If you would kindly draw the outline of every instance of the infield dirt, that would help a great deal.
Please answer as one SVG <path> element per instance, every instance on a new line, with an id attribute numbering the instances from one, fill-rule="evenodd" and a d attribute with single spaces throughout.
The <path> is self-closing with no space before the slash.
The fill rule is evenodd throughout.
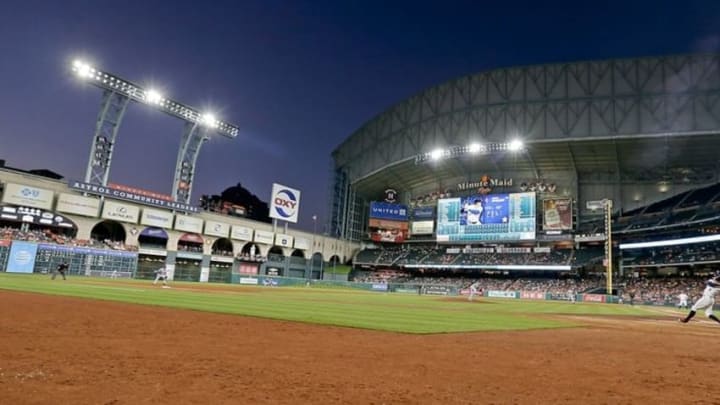
<path id="1" fill-rule="evenodd" d="M 683 326 L 670 316 L 653 319 L 575 317 L 586 326 L 580 328 L 509 332 L 493 332 L 435 335 L 410 335 L 314 325 L 52 296 L 0 291 L 0 404 L 257 404 L 262 403 L 311 404 L 447 404 L 451 403 L 516 404 L 582 403 L 587 404 L 627 404 L 720 403 L 720 386 L 714 381 L 720 356 L 715 347 L 720 337 L 720 326 L 697 322 Z"/>

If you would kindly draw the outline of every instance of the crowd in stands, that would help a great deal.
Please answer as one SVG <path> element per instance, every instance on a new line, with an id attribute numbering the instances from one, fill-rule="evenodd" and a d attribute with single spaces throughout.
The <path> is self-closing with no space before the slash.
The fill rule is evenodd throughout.
<path id="1" fill-rule="evenodd" d="M 176 250 L 181 251 L 197 253 L 201 253 L 203 252 L 203 248 L 202 244 L 181 244 L 179 243 Z"/>
<path id="2" fill-rule="evenodd" d="M 573 251 L 568 249 L 554 250 L 547 252 L 513 253 L 475 253 L 463 252 L 449 253 L 447 246 L 422 246 L 401 245 L 375 249 L 367 249 L 359 252 L 355 260 L 356 264 L 392 265 L 401 267 L 407 265 L 460 265 L 477 266 L 486 265 L 490 266 L 501 265 L 570 265 Z"/>
<path id="3" fill-rule="evenodd" d="M 101 249 L 107 249 L 127 251 L 133 251 L 137 250 L 137 246 L 127 246 L 123 241 L 114 241 L 107 239 L 100 240 L 93 238 L 87 240 L 77 239 L 65 234 L 56 233 L 49 229 L 38 229 L 22 230 L 17 228 L 7 227 L 2 227 L 0 230 L 0 240 L 16 240 L 41 243 L 54 244 L 78 247 L 87 247 Z"/>
<path id="4" fill-rule="evenodd" d="M 699 263 L 716 261 L 720 261 L 720 243 L 714 242 L 710 243 L 681 245 L 650 248 L 634 251 L 624 251 L 623 264 L 628 266 L 637 265 L 671 264 L 684 263 Z"/>
<path id="5" fill-rule="evenodd" d="M 677 304 L 679 294 L 684 293 L 690 297 L 690 304 L 701 296 L 704 288 L 707 277 L 662 277 L 660 278 L 644 278 L 630 279 L 625 282 L 620 295 L 624 303 L 650 303 L 658 305 L 669 304 Z"/>

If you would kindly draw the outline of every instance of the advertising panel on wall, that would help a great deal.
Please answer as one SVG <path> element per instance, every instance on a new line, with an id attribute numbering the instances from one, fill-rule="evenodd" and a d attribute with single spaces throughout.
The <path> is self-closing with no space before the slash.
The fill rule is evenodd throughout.
<path id="1" fill-rule="evenodd" d="M 0 219 L 10 221 L 23 222 L 23 223 L 70 228 L 75 228 L 73 221 L 63 215 L 57 214 L 51 211 L 46 211 L 36 208 L 9 206 L 0 206 Z"/>
<path id="2" fill-rule="evenodd" d="M 572 230 L 572 200 L 569 198 L 556 198 L 554 199 L 547 199 L 543 200 L 543 230 Z"/>
<path id="3" fill-rule="evenodd" d="M 273 243 L 277 246 L 286 247 L 292 247 L 293 245 L 293 236 L 285 234 L 276 234 L 275 237 L 275 243 Z"/>
<path id="4" fill-rule="evenodd" d="M 435 216 L 435 207 L 420 207 L 412 209 L 412 219 L 416 220 L 429 219 L 433 219 Z"/>
<path id="5" fill-rule="evenodd" d="M 97 198 L 87 197 L 64 193 L 60 193 L 57 201 L 55 211 L 89 217 L 97 217 L 100 209 L 100 199 Z"/>
<path id="6" fill-rule="evenodd" d="M 273 244 L 274 240 L 274 233 L 272 232 L 266 231 L 256 230 L 254 234 L 254 241 L 260 243 L 271 245 Z"/>
<path id="7" fill-rule="evenodd" d="M 229 224 L 216 221 L 207 220 L 205 223 L 205 227 L 204 234 L 209 235 L 216 236 L 226 238 L 229 236 L 230 228 Z"/>
<path id="8" fill-rule="evenodd" d="M 174 215 L 171 212 L 149 209 L 146 208 L 142 210 L 142 214 L 140 223 L 144 225 L 168 229 L 172 228 Z"/>
<path id="9" fill-rule="evenodd" d="M 296 249 L 306 250 L 310 249 L 310 240 L 306 238 L 300 237 L 296 237 L 294 240 L 294 246 L 292 246 Z"/>
<path id="10" fill-rule="evenodd" d="M 526 193 L 477 195 L 459 198 L 442 199 L 438 201 L 437 238 L 437 242 L 463 242 L 486 241 L 521 240 L 535 240 L 536 212 L 535 208 L 536 202 L 535 193 Z"/>
<path id="11" fill-rule="evenodd" d="M 407 239 L 408 235 L 409 226 L 408 222 L 395 221 L 373 218 L 369 219 L 370 239 L 377 242 L 385 242 L 400 243 Z"/>
<path id="12" fill-rule="evenodd" d="M 174 229 L 177 230 L 199 234 L 202 233 L 203 221 L 202 219 L 186 215 L 176 215 L 175 220 Z"/>
<path id="13" fill-rule="evenodd" d="M 432 234 L 434 231 L 434 221 L 430 220 L 428 221 L 415 221 L 411 222 L 410 231 L 411 235 L 421 235 Z"/>
<path id="14" fill-rule="evenodd" d="M 269 217 L 289 222 L 296 223 L 298 218 L 300 195 L 300 191 L 289 187 L 274 183 L 272 188 L 270 212 Z"/>
<path id="15" fill-rule="evenodd" d="M 1 202 L 26 207 L 38 208 L 48 210 L 52 209 L 52 206 L 54 195 L 53 191 L 36 187 L 12 183 L 5 183 L 4 190 Z"/>
<path id="16" fill-rule="evenodd" d="M 109 200 L 106 200 L 103 205 L 102 218 L 115 220 L 117 221 L 131 223 L 138 223 L 140 211 L 139 207 L 120 203 Z"/>
<path id="17" fill-rule="evenodd" d="M 369 218 L 383 219 L 393 221 L 407 221 L 408 217 L 408 211 L 406 205 L 397 204 L 393 204 L 382 202 L 371 202 L 370 207 Z"/>
<path id="18" fill-rule="evenodd" d="M 231 228 L 231 238 L 238 240 L 251 241 L 253 237 L 253 231 L 251 228 L 247 227 L 233 225 Z"/>
<path id="19" fill-rule="evenodd" d="M 6 271 L 10 273 L 32 273 L 34 268 L 38 247 L 39 246 L 35 243 L 20 241 L 13 241 L 10 250 L 9 256 L 7 262 L 7 266 Z"/>
<path id="20" fill-rule="evenodd" d="M 169 201 L 161 194 L 144 191 L 129 187 L 123 186 L 119 188 L 115 185 L 102 186 L 75 180 L 67 182 L 70 189 L 86 193 L 103 196 L 150 206 L 178 211 L 195 213 L 199 212 L 199 208 L 191 205 L 173 201 Z"/>

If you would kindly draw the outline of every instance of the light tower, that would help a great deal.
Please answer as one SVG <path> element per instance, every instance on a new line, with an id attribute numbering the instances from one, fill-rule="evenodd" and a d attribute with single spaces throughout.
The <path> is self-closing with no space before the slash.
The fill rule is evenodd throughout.
<path id="1" fill-rule="evenodd" d="M 112 161 L 113 151 L 118 130 L 128 105 L 132 101 L 150 106 L 176 118 L 182 119 L 185 123 L 175 168 L 172 192 L 173 199 L 178 202 L 189 204 L 197 159 L 201 146 L 214 132 L 234 139 L 240 131 L 237 127 L 219 119 L 211 112 L 202 113 L 192 107 L 166 97 L 157 90 L 144 87 L 107 72 L 102 71 L 83 61 L 77 60 L 72 63 L 71 69 L 78 77 L 91 84 L 102 89 L 103 93 L 85 177 L 85 182 L 106 186 Z"/>

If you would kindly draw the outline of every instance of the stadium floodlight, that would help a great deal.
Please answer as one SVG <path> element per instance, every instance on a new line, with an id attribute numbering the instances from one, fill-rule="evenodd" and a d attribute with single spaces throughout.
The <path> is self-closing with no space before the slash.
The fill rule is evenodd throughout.
<path id="1" fill-rule="evenodd" d="M 476 143 L 473 143 L 469 145 L 467 150 L 471 153 L 476 153 L 480 152 L 482 147 L 480 144 Z"/>
<path id="2" fill-rule="evenodd" d="M 192 123 L 200 124 L 230 138 L 236 138 L 240 129 L 236 126 L 218 119 L 214 115 L 210 115 L 213 119 L 205 119 L 207 114 L 203 114 L 193 107 L 164 97 L 156 90 L 147 88 L 104 71 L 95 68 L 88 63 L 81 60 L 75 60 L 72 64 L 72 71 L 79 77 L 96 86 L 108 91 L 127 97 L 131 100 L 152 106 L 168 114 Z"/>
<path id="3" fill-rule="evenodd" d="M 523 149 L 524 148 L 524 144 L 522 140 L 518 139 L 512 139 L 508 144 L 507 149 L 511 151 L 519 151 Z"/>
<path id="4" fill-rule="evenodd" d="M 210 128 L 217 128 L 219 124 L 219 122 L 216 118 L 214 114 L 210 113 L 204 113 L 201 117 L 200 123 Z"/>
<path id="5" fill-rule="evenodd" d="M 438 160 L 443 157 L 444 153 L 445 152 L 441 149 L 434 149 L 430 154 L 430 158 L 435 161 Z"/>
<path id="6" fill-rule="evenodd" d="M 162 103 L 164 98 L 160 92 L 154 89 L 149 89 L 145 94 L 145 98 L 148 103 L 153 104 L 160 104 Z"/>
<path id="7" fill-rule="evenodd" d="M 632 249 L 651 248 L 656 247 L 673 246 L 689 244 L 700 243 L 715 242 L 720 240 L 720 235 L 708 235 L 706 236 L 702 236 L 656 241 L 647 242 L 625 243 L 619 245 L 619 249 L 623 250 Z"/>

